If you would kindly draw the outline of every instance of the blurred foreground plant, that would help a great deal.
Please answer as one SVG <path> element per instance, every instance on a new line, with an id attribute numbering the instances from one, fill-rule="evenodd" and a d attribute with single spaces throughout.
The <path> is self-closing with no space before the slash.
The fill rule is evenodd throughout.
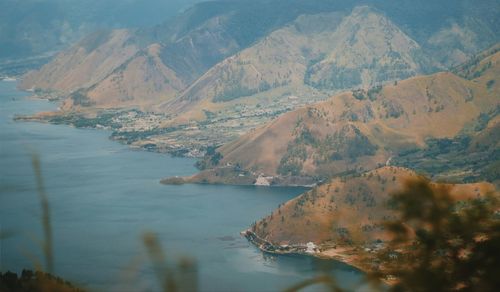
<path id="1" fill-rule="evenodd" d="M 167 292 L 186 291 L 197 291 L 197 271 L 196 264 L 191 260 L 183 257 L 177 264 L 176 266 L 169 266 L 159 240 L 155 234 L 148 232 L 143 235 L 143 241 L 153 266 L 153 268 L 163 291 Z"/>
<path id="2" fill-rule="evenodd" d="M 406 181 L 405 186 L 400 192 L 392 194 L 388 206 L 396 212 L 396 219 L 383 223 L 393 239 L 383 248 L 365 260 L 372 263 L 372 270 L 367 271 L 366 282 L 372 284 L 371 290 L 384 291 L 499 291 L 500 287 L 500 202 L 497 193 L 480 197 L 466 196 L 471 199 L 459 202 L 451 196 L 449 188 L 445 185 L 438 186 L 423 178 L 417 178 Z M 327 275 L 308 280 L 294 286 L 287 291 L 294 291 L 321 283 L 326 283 L 329 291 L 340 291 L 339 287 L 329 283 L 337 283 L 333 276 Z M 389 286 L 381 285 L 385 283 Z"/>
<path id="3" fill-rule="evenodd" d="M 37 187 L 37 191 L 41 204 L 42 216 L 41 220 L 44 233 L 44 240 L 42 244 L 42 249 L 45 257 L 46 263 L 46 269 L 49 273 L 53 273 L 54 269 L 53 258 L 52 233 L 52 229 L 50 217 L 50 210 L 48 197 L 45 190 L 40 163 L 38 155 L 32 154 L 32 163 L 35 174 L 36 181 Z"/>
<path id="4" fill-rule="evenodd" d="M 336 292 L 342 292 L 345 290 L 341 288 L 340 288 L 337 283 L 335 278 L 333 276 L 326 274 L 322 275 L 320 275 L 297 284 L 286 289 L 285 288 L 285 292 L 294 292 L 299 291 L 310 286 L 317 285 L 321 285 L 329 291 Z"/>
<path id="5" fill-rule="evenodd" d="M 32 154 L 32 164 L 34 171 L 36 182 L 37 193 L 40 199 L 42 212 L 41 221 L 43 229 L 44 238 L 42 242 L 42 249 L 46 264 L 46 273 L 36 260 L 35 265 L 36 271 L 27 270 L 23 270 L 20 276 L 15 273 L 10 272 L 0 273 L 0 291 L 18 291 L 64 292 L 83 291 L 70 283 L 58 277 L 52 275 L 54 268 L 53 251 L 52 228 L 51 221 L 49 200 L 44 186 L 40 162 L 38 155 Z M 11 232 L 4 232 L 0 234 L 0 240 L 10 237 L 15 233 Z"/>
<path id="6" fill-rule="evenodd" d="M 377 255 L 381 265 L 380 270 L 374 273 L 374 276 L 397 279 L 391 289 L 395 291 L 497 291 L 500 287 L 500 210 L 498 194 L 488 194 L 482 197 L 472 197 L 465 201 L 455 201 L 446 186 L 436 186 L 424 179 L 415 179 L 407 181 L 404 189 L 392 196 L 391 205 L 401 214 L 397 220 L 385 223 L 387 227 L 394 236 L 394 240 Z"/>
<path id="7" fill-rule="evenodd" d="M 419 178 L 407 181 L 403 190 L 392 195 L 388 205 L 398 215 L 395 220 L 384 223 L 388 232 L 393 236 L 393 240 L 387 243 L 385 247 L 372 256 L 371 260 L 377 264 L 367 275 L 367 280 L 378 285 L 373 286 L 373 290 L 387 290 L 379 285 L 381 280 L 391 285 L 386 289 L 397 291 L 496 291 L 500 285 L 500 201 L 497 194 L 491 194 L 481 197 L 465 196 L 471 198 L 464 201 L 455 201 L 447 187 L 434 185 L 425 179 Z M 49 202 L 44 188 L 39 158 L 35 154 L 32 159 L 42 211 L 41 219 L 44 232 L 43 251 L 45 257 L 47 273 L 42 272 L 40 267 L 37 272 L 24 271 L 19 279 L 15 273 L 0 274 L 0 291 L 80 291 L 65 281 L 50 275 L 54 267 L 52 247 L 52 232 Z M 168 263 L 167 258 L 156 235 L 152 233 L 144 233 L 143 241 L 162 290 L 167 292 L 178 291 L 198 291 L 196 264 L 188 259 L 182 259 L 175 265 Z M 323 285 L 330 291 L 343 291 L 331 275 L 325 273 L 316 277 L 294 285 L 285 291 L 297 291 L 315 285 Z M 0 234 L 0 240 L 10 235 L 4 232 Z"/>
<path id="8" fill-rule="evenodd" d="M 82 289 L 75 287 L 70 283 L 58 277 L 51 275 L 54 271 L 53 248 L 53 235 L 52 230 L 49 199 L 45 189 L 42 173 L 40 160 L 37 154 L 32 154 L 32 161 L 36 182 L 37 193 L 40 200 L 42 213 L 41 220 L 44 238 L 42 241 L 42 249 L 46 264 L 45 272 L 41 265 L 35 259 L 35 265 L 36 271 L 27 270 L 23 270 L 20 276 L 15 273 L 10 272 L 0 273 L 0 291 L 33 291 L 52 292 L 83 291 Z M 162 290 L 167 292 L 186 291 L 197 291 L 197 268 L 195 263 L 187 258 L 183 258 L 173 267 L 168 265 L 165 254 L 158 239 L 154 233 L 145 233 L 143 237 L 143 242 L 145 246 Z M 0 240 L 4 240 L 15 235 L 10 231 L 0 231 Z"/>

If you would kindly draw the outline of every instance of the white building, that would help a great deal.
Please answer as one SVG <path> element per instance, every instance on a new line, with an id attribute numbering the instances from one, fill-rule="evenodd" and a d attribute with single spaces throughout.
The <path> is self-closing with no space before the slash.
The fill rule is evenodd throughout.
<path id="1" fill-rule="evenodd" d="M 317 247 L 313 242 L 309 242 L 306 244 L 307 250 L 306 248 L 306 253 L 310 253 L 311 254 L 316 252 L 317 251 Z"/>

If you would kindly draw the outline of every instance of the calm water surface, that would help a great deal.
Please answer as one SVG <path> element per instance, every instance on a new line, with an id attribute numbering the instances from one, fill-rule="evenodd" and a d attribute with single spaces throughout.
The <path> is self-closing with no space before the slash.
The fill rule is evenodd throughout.
<path id="1" fill-rule="evenodd" d="M 270 212 L 280 204 L 298 195 L 304 189 L 294 188 L 270 188 L 196 185 L 165 186 L 158 183 L 164 176 L 187 175 L 195 173 L 194 160 L 132 150 L 108 139 L 109 132 L 30 122 L 16 122 L 12 120 L 15 114 L 25 114 L 54 109 L 56 105 L 46 101 L 27 99 L 27 94 L 16 90 L 14 82 L 0 82 L 0 227 L 2 231 L 15 231 L 14 236 L 0 242 L 0 267 L 2 271 L 13 270 L 18 272 L 25 268 L 32 268 L 37 261 L 43 263 L 38 242 L 42 239 L 40 216 L 40 203 L 37 196 L 31 160 L 32 153 L 39 153 L 42 164 L 43 176 L 49 196 L 54 233 L 55 273 L 87 288 L 100 291 L 118 291 L 157 290 L 153 272 L 149 264 L 141 238 L 145 230 L 157 233 L 170 260 L 186 255 L 196 260 L 198 266 L 199 284 L 202 291 L 276 291 L 316 274 L 318 266 L 312 258 L 296 256 L 271 257 L 265 255 L 239 236 L 239 232 Z M 342 264 L 335 264 L 330 268 L 347 287 L 359 279 L 359 273 Z"/>

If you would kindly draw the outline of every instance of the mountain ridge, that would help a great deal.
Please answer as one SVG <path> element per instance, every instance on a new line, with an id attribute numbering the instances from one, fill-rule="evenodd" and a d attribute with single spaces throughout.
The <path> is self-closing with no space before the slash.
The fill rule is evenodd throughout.
<path id="1" fill-rule="evenodd" d="M 221 103 L 247 97 L 281 87 L 310 87 L 321 90 L 336 91 L 357 87 L 369 87 L 385 82 L 401 79 L 431 71 L 431 66 L 422 61 L 413 59 L 412 54 L 425 55 L 418 44 L 399 30 L 379 12 L 367 6 L 361 6 L 354 9 L 351 14 L 344 17 L 339 13 L 307 16 L 303 16 L 285 28 L 275 31 L 255 45 L 221 62 L 211 69 L 181 94 L 179 98 L 162 106 L 166 110 L 171 107 L 174 111 L 192 109 L 201 98 L 214 103 Z M 301 26 L 307 28 L 308 23 L 317 23 L 321 17 L 323 22 L 333 24 L 315 32 L 300 33 Z M 360 29 L 365 33 L 361 36 L 356 35 Z M 350 31 L 356 22 L 357 31 Z M 385 38 L 385 43 L 376 41 Z M 287 51 L 287 55 L 281 55 L 282 51 Z M 335 62 L 343 62 L 336 67 Z M 358 58 L 365 55 L 366 60 Z M 367 34 L 371 34 L 371 38 L 367 39 Z M 327 72 L 336 72 L 334 76 Z M 347 50 L 352 53 L 346 55 Z M 328 86 L 324 84 L 337 84 Z M 206 102 L 202 102 L 205 108 Z"/>
<path id="2" fill-rule="evenodd" d="M 164 66 L 172 70 L 185 86 L 176 86 L 175 95 L 182 94 L 178 101 L 171 103 L 170 98 L 174 93 L 163 94 L 161 89 L 170 88 L 168 84 L 151 83 L 139 91 L 105 81 L 100 85 L 96 85 L 103 80 L 94 77 L 91 82 L 83 76 L 107 76 L 110 71 L 91 64 L 80 64 L 80 67 L 86 67 L 85 74 L 61 70 L 57 76 L 47 77 L 46 71 L 55 72 L 59 70 L 50 67 L 63 68 L 72 63 L 60 55 L 51 63 L 38 72 L 30 73 L 22 84 L 22 88 L 46 91 L 55 91 L 62 96 L 67 96 L 80 89 L 79 95 L 86 93 L 91 86 L 103 88 L 102 92 L 113 95 L 121 94 L 139 101 L 145 95 L 150 93 L 157 98 L 167 96 L 160 104 L 164 106 L 152 107 L 148 110 L 177 112 L 181 108 L 194 106 L 183 104 L 193 96 L 186 98 L 191 91 L 185 91 L 189 85 L 204 83 L 200 79 L 216 64 L 250 47 L 273 31 L 281 29 L 301 15 L 336 12 L 345 14 L 358 4 L 347 1 L 316 0 L 310 3 L 278 1 L 261 1 L 257 3 L 250 3 L 238 1 L 202 3 L 194 6 L 170 21 L 151 29 L 144 29 L 128 32 L 133 36 L 128 41 L 139 49 L 143 49 L 157 42 L 161 47 L 159 55 Z M 408 60 L 418 59 L 423 62 L 428 59 L 421 56 L 429 53 L 428 42 L 437 31 L 416 31 L 414 26 L 410 29 L 403 28 L 404 33 L 409 32 L 427 46 L 419 54 L 385 54 L 381 62 L 391 65 L 380 67 L 379 71 L 386 71 L 387 76 L 371 77 L 364 71 L 362 80 L 365 85 L 373 79 L 380 81 L 404 78 L 426 70 L 416 70 L 415 62 Z M 271 87 L 283 86 L 292 81 L 287 77 L 277 83 L 270 76 L 261 82 L 251 81 L 251 87 L 246 86 L 244 81 L 225 85 L 229 90 L 218 95 L 218 101 L 238 97 L 238 90 L 247 94 L 265 91 Z M 331 72 L 336 72 L 341 58 L 334 54 L 324 60 L 318 59 L 306 83 L 325 86 L 330 89 L 339 87 L 331 84 Z M 385 3 L 373 3 L 369 1 L 364 5 L 369 5 L 389 19 L 394 18 L 396 26 L 409 24 L 418 20 L 413 16 L 425 11 L 425 4 L 416 10 L 405 6 L 395 12 L 394 7 Z M 92 99 L 103 99 L 98 104 L 119 108 L 130 106 L 126 97 L 123 104 L 118 101 L 110 103 L 104 94 L 99 95 L 94 92 Z M 353 87 L 360 82 L 351 83 L 352 68 L 343 68 L 345 74 L 335 84 L 345 85 L 340 87 Z M 458 24 L 466 10 L 461 7 L 449 12 L 440 8 L 447 17 L 453 17 Z M 138 78 L 144 80 L 151 74 L 158 74 L 157 80 L 161 80 L 163 73 L 153 70 L 147 71 L 138 71 L 127 75 L 142 74 Z M 83 79 L 74 81 L 68 86 L 50 79 L 68 80 L 66 75 L 73 76 L 82 75 Z M 130 60 L 115 59 L 114 53 L 110 53 L 108 63 L 123 63 L 115 65 L 115 69 Z M 436 20 L 429 26 L 435 29 L 448 29 L 446 22 Z M 488 25 L 480 22 L 481 31 L 490 31 L 495 23 Z M 463 39 L 463 34 L 452 34 L 451 40 Z M 291 86 L 292 93 L 300 93 L 304 89 Z M 290 13 L 284 13 L 283 6 L 292 9 Z M 460 47 L 452 42 L 444 46 Z M 462 0 L 463 7 L 468 7 L 467 0 Z M 469 45 L 466 54 L 470 54 L 473 50 Z M 241 27 L 246 27 L 250 31 L 243 31 Z M 65 53 L 73 52 L 77 55 L 73 48 Z M 401 15 L 412 16 L 402 19 Z M 291 74 L 285 70 L 284 75 Z M 353 12 L 364 10 L 359 8 Z M 117 43 L 118 48 L 123 44 Z"/>
<path id="3" fill-rule="evenodd" d="M 270 182 L 280 184 L 283 177 L 305 176 L 317 181 L 345 173 L 372 169 L 378 166 L 390 163 L 391 157 L 397 156 L 410 150 L 427 148 L 429 139 L 449 139 L 467 133 L 463 130 L 471 127 L 482 130 L 476 124 L 480 121 L 493 123 L 497 114 L 494 109 L 500 106 L 498 95 L 499 51 L 483 59 L 488 61 L 479 68 L 480 75 L 474 79 L 468 80 L 448 72 L 437 73 L 429 76 L 419 76 L 380 87 L 376 87 L 369 90 L 355 90 L 332 97 L 327 101 L 304 107 L 288 113 L 230 143 L 224 145 L 217 150 L 220 158 L 215 165 L 209 162 L 210 168 L 189 179 L 193 181 L 228 182 L 240 180 L 238 176 L 234 177 L 235 173 L 254 173 L 244 182 L 248 183 L 260 175 L 270 177 Z M 233 172 L 227 171 L 226 165 L 239 166 Z M 490 112 L 492 117 L 486 119 Z"/>

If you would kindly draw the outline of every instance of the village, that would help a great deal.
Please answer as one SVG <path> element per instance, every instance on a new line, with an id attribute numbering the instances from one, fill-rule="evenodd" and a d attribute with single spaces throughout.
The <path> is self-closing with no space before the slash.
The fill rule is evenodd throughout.
<path id="1" fill-rule="evenodd" d="M 110 139 L 129 145 L 132 148 L 163 153 L 169 153 L 176 156 L 199 158 L 204 156 L 207 148 L 221 145 L 230 141 L 287 112 L 304 105 L 314 103 L 323 100 L 325 96 L 315 95 L 309 98 L 286 94 L 273 100 L 272 98 L 260 103 L 242 103 L 216 111 L 205 110 L 206 120 L 193 120 L 183 124 L 169 124 L 173 116 L 163 113 L 142 111 L 135 109 L 111 109 L 92 111 L 73 111 L 69 112 L 59 111 L 46 115 L 24 116 L 16 116 L 15 120 L 34 121 L 42 121 L 57 124 L 65 124 L 72 125 L 78 128 L 93 128 L 111 131 Z M 45 94 L 40 96 L 52 100 L 49 95 Z M 259 183 L 268 184 L 262 179 Z M 58 102 L 61 99 L 53 99 Z"/>

